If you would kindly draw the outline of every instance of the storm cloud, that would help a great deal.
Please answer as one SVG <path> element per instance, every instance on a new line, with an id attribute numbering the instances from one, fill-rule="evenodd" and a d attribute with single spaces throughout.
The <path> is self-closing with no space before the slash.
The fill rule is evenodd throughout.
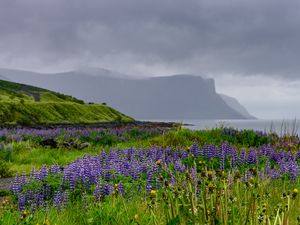
<path id="1" fill-rule="evenodd" d="M 0 67 L 20 68 L 47 72 L 63 69 L 71 69 L 80 65 L 104 67 L 128 73 L 139 73 L 143 75 L 186 72 L 190 73 L 254 75 L 261 74 L 265 76 L 278 76 L 286 78 L 295 79 L 299 78 L 300 64 L 298 60 L 300 56 L 300 2 L 291 0 L 254 0 L 250 1 L 242 0 L 119 0 L 71 0 L 12 0 L 8 1 L 2 0 L 0 4 Z"/>

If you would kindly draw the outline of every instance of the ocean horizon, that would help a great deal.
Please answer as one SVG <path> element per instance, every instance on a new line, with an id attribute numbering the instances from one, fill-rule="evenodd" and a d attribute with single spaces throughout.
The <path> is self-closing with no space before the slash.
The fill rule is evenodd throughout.
<path id="1" fill-rule="evenodd" d="M 262 119 L 240 120 L 219 120 L 185 119 L 179 120 L 157 119 L 144 119 L 141 121 L 146 121 L 169 122 L 176 122 L 181 123 L 184 125 L 183 127 L 193 130 L 205 130 L 219 127 L 223 126 L 224 127 L 231 127 L 240 130 L 247 129 L 260 131 L 267 132 L 275 132 L 279 135 L 290 134 L 296 134 L 300 135 L 300 120 L 294 119 Z"/>

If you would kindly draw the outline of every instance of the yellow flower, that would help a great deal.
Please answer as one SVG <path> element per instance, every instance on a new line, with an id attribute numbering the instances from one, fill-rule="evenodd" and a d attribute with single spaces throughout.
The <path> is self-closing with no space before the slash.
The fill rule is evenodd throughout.
<path id="1" fill-rule="evenodd" d="M 139 217 L 138 214 L 135 214 L 134 219 L 137 220 L 138 220 Z"/>
<path id="2" fill-rule="evenodd" d="M 155 198 L 157 193 L 156 190 L 151 190 L 150 193 L 150 197 Z"/>
<path id="3" fill-rule="evenodd" d="M 298 189 L 296 188 L 294 188 L 293 192 L 294 194 L 298 194 Z"/>
<path id="4" fill-rule="evenodd" d="M 207 174 L 209 180 L 212 180 L 213 178 L 213 172 L 212 171 L 208 171 Z"/>
<path id="5" fill-rule="evenodd" d="M 43 225 L 50 225 L 50 221 L 46 218 L 43 223 Z"/>
<path id="6" fill-rule="evenodd" d="M 161 160 L 157 160 L 156 163 L 156 165 L 160 165 L 161 164 Z"/>

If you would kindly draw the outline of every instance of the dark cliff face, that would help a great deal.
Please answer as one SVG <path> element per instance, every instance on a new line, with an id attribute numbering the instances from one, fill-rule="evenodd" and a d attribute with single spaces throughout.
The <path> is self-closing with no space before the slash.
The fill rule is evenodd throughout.
<path id="1" fill-rule="evenodd" d="M 75 71 L 61 74 L 42 75 L 32 74 L 30 76 L 11 75 L 10 79 L 20 82 L 28 83 L 56 91 L 62 92 L 91 102 L 104 102 L 128 115 L 138 119 L 177 119 L 181 120 L 186 119 L 244 119 L 245 117 L 227 105 L 220 95 L 216 93 L 213 79 L 205 79 L 199 76 L 185 75 L 178 75 L 163 77 L 158 77 L 143 79 L 134 79 L 109 76 L 92 76 L 84 74 L 82 71 Z"/>

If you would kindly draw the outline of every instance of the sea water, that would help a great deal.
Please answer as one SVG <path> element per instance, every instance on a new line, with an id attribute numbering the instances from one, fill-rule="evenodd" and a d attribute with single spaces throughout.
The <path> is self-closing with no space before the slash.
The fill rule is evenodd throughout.
<path id="1" fill-rule="evenodd" d="M 223 126 L 224 127 L 230 127 L 241 130 L 244 129 L 248 129 L 267 132 L 275 132 L 280 135 L 289 134 L 296 134 L 300 135 L 300 121 L 295 119 L 266 119 L 244 120 L 191 120 L 187 119 L 179 120 L 156 120 L 150 119 L 152 120 L 145 120 L 148 121 L 173 122 L 178 122 L 184 124 L 184 127 L 194 130 L 203 130 L 210 129 Z"/>

